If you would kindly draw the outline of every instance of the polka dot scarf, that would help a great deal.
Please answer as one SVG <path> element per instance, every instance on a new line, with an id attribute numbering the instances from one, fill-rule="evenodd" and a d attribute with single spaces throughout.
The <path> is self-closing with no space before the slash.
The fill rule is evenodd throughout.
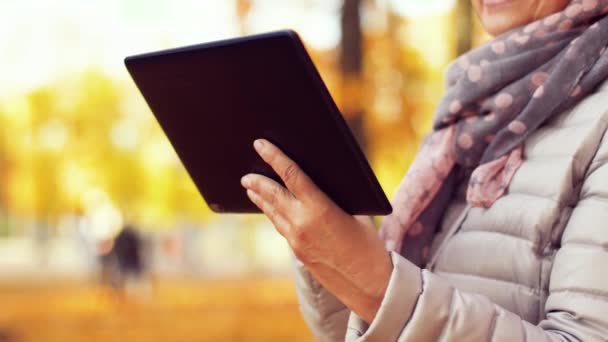
<path id="1" fill-rule="evenodd" d="M 420 266 L 426 261 L 435 228 L 458 182 L 455 174 L 468 170 L 467 202 L 476 207 L 489 207 L 504 194 L 512 178 L 522 163 L 524 142 L 528 136 L 553 116 L 567 109 L 591 92 L 608 77 L 608 0 L 574 0 L 562 11 L 506 33 L 458 58 L 447 70 L 447 91 L 437 107 L 433 131 L 424 139 L 421 149 L 400 185 L 393 201 L 394 212 L 383 221 L 381 235 L 389 250 L 399 251 Z"/>

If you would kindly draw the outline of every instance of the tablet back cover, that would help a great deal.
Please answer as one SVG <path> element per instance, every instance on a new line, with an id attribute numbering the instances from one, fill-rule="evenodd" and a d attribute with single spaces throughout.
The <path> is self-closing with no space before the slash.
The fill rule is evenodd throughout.
<path id="1" fill-rule="evenodd" d="M 385 215 L 391 212 L 391 207 L 368 163 L 355 141 L 296 34 L 290 30 L 271 33 L 128 57 L 125 61 L 127 68 L 197 187 L 212 210 L 217 212 L 252 213 L 260 211 L 250 202 L 240 184 L 241 176 L 252 172 L 262 174 L 281 182 L 275 172 L 253 151 L 252 142 L 258 138 L 264 138 L 274 143 L 296 162 L 330 198 L 350 214 Z"/>

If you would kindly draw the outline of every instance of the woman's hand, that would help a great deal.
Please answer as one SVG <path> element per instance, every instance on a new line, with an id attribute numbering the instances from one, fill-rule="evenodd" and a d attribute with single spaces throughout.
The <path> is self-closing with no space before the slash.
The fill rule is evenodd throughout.
<path id="1" fill-rule="evenodd" d="M 270 142 L 261 139 L 255 141 L 254 146 L 259 155 L 272 167 L 285 183 L 286 188 L 269 178 L 255 174 L 249 174 L 242 178 L 242 184 L 247 190 L 247 194 L 254 204 L 259 207 L 272 222 L 279 233 L 285 237 L 297 257 L 324 287 L 331 292 L 363 319 L 369 322 L 373 320 L 383 298 L 392 270 L 390 258 L 370 219 L 362 217 L 353 217 L 342 210 L 325 195 L 295 163 Z"/>

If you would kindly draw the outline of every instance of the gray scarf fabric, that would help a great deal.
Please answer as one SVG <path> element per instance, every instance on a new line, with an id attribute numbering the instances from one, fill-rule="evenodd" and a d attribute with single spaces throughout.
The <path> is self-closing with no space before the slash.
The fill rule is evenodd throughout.
<path id="1" fill-rule="evenodd" d="M 528 137 L 551 118 L 571 107 L 596 89 L 598 85 L 608 78 L 608 0 L 574 0 L 562 11 L 508 32 L 458 58 L 449 68 L 447 74 L 447 91 L 437 108 L 433 132 L 426 137 L 419 153 L 400 185 L 393 202 L 394 212 L 383 221 L 380 233 L 389 250 L 400 251 L 414 263 L 422 265 L 427 261 L 428 247 L 433 238 L 438 221 L 442 216 L 457 183 L 455 173 L 470 169 L 467 200 L 472 206 L 489 207 L 504 194 L 513 176 L 523 161 L 523 144 Z"/>

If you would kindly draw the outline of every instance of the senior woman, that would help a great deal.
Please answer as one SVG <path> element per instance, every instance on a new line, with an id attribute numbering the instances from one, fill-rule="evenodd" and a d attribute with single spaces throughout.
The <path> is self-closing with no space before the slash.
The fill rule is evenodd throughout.
<path id="1" fill-rule="evenodd" d="M 241 180 L 251 200 L 260 207 L 290 244 L 297 258 L 296 273 L 299 299 L 306 320 L 319 340 L 393 341 L 608 341 L 608 81 L 608 0 L 473 0 L 473 5 L 486 29 L 495 39 L 461 57 L 447 69 L 447 91 L 438 106 L 433 131 L 424 139 L 420 152 L 404 178 L 393 201 L 394 212 L 383 220 L 379 237 L 370 219 L 349 216 L 328 199 L 288 157 L 266 140 L 257 140 L 253 146 L 284 180 L 286 189 L 264 176 L 249 174 Z"/>

